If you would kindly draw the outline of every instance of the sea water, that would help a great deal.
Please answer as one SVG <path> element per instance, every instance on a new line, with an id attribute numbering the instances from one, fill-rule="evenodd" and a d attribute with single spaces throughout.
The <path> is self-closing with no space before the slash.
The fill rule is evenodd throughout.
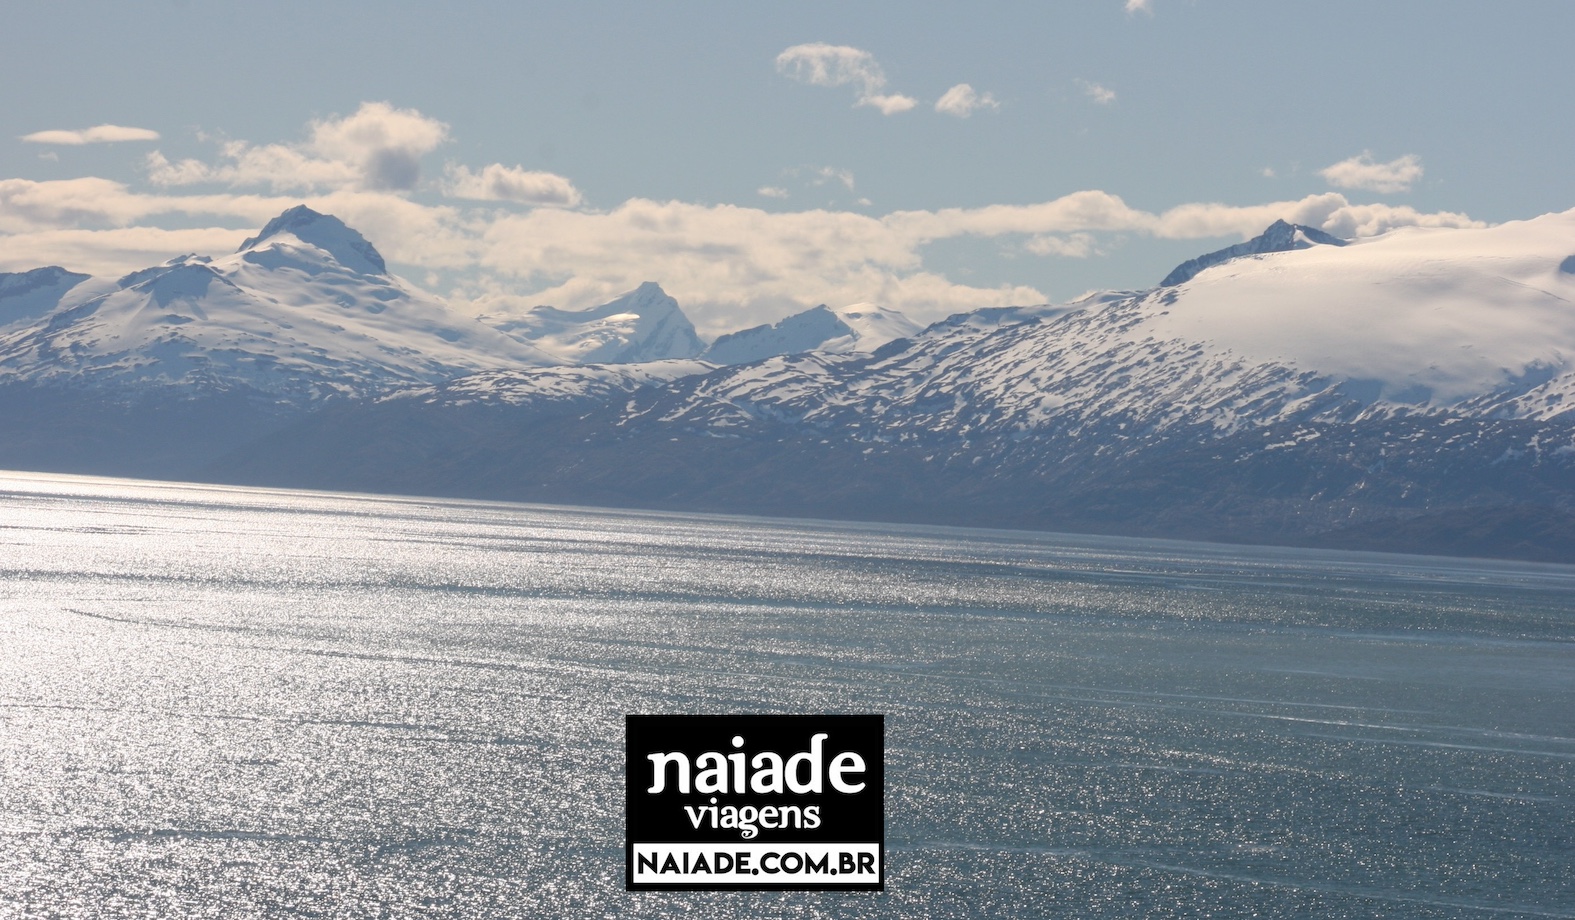
<path id="1" fill-rule="evenodd" d="M 1575 917 L 1575 567 L 967 530 L 828 523 L 241 489 L 29 474 L 0 474 L 0 917 Z M 883 893 L 623 891 L 623 734 L 625 713 L 885 713 L 887 885 Z"/>

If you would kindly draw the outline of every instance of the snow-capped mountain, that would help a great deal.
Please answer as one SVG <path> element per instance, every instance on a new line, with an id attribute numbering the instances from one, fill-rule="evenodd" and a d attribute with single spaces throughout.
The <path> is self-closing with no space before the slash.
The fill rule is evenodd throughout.
<path id="1" fill-rule="evenodd" d="M 1166 341 L 1199 343 L 1214 354 L 1229 355 L 1246 365 L 1281 365 L 1375 391 L 1375 401 L 1395 411 L 1443 411 L 1477 403 L 1567 392 L 1575 354 L 1575 275 L 1562 266 L 1575 248 L 1574 211 L 1480 229 L 1406 228 L 1337 248 L 1323 246 L 1233 260 L 1205 270 L 1176 289 L 1151 293 L 1140 301 L 1141 326 L 1131 333 Z M 1572 408 L 1556 399 L 1506 409 L 1514 414 L 1543 418 Z"/>
<path id="2" fill-rule="evenodd" d="M 774 324 L 762 325 L 721 336 L 703 353 L 705 360 L 718 364 L 746 364 L 772 357 L 816 351 L 834 354 L 872 353 L 889 342 L 916 334 L 922 328 L 898 311 L 866 303 L 860 303 L 835 311 L 824 305 L 787 317 Z"/>
<path id="3" fill-rule="evenodd" d="M 557 364 L 557 359 L 461 314 L 388 273 L 382 257 L 367 240 L 339 220 L 302 206 L 282 213 L 234 253 L 216 258 L 189 254 L 109 282 L 50 268 L 8 277 L 0 295 L 0 318 L 12 319 L 0 332 L 0 383 L 28 382 L 131 389 L 170 388 L 194 394 L 246 390 L 274 398 L 299 401 L 334 395 L 364 396 L 402 385 L 433 383 L 483 369 Z"/>
<path id="4" fill-rule="evenodd" d="M 562 310 L 551 306 L 536 306 L 522 315 L 484 314 L 481 320 L 514 338 L 552 355 L 559 364 L 623 364 L 699 357 L 706 347 L 677 303 L 654 282 L 645 282 L 634 290 L 600 306 L 581 311 Z"/>
<path id="5" fill-rule="evenodd" d="M 1186 282 L 1206 268 L 1247 255 L 1256 255 L 1310 248 L 1316 245 L 1344 246 L 1346 241 L 1312 227 L 1277 220 L 1258 236 L 1245 242 L 1199 256 L 1179 265 L 1160 282 L 1161 287 L 1173 286 Z"/>
<path id="6" fill-rule="evenodd" d="M 1105 450 L 1187 429 L 1219 436 L 1281 423 L 1335 423 L 1418 414 L 1549 419 L 1575 410 L 1575 276 L 1563 266 L 1575 244 L 1575 212 L 1477 230 L 1404 230 L 1338 247 L 1325 245 L 1241 256 L 1216 263 L 1176 286 L 1068 309 L 1013 312 L 984 321 L 970 313 L 935 325 L 874 362 L 821 353 L 780 357 L 717 372 L 645 409 L 672 423 L 740 429 L 760 420 L 794 419 L 821 429 L 852 430 L 871 440 L 947 433 L 959 439 L 998 438 L 994 450 L 1049 433 L 1123 432 Z"/>

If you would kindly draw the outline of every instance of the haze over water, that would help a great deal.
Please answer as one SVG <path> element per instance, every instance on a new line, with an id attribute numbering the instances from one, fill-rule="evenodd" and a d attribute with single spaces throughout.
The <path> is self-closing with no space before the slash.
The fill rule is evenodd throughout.
<path id="1" fill-rule="evenodd" d="M 1575 916 L 1575 568 L 933 528 L 836 524 L 220 488 L 30 474 L 0 474 L 0 916 L 1064 917 L 1568 917 Z M 643 712 L 867 712 L 887 714 L 887 890 L 883 894 L 623 892 L 623 715 Z"/>

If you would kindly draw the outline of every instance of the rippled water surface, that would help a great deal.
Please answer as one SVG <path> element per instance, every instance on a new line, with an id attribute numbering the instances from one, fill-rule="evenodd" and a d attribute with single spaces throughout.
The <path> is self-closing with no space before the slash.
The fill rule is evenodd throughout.
<path id="1" fill-rule="evenodd" d="M 990 532 L 830 524 L 246 490 L 0 473 L 0 916 L 867 917 L 1575 917 L 1575 568 Z M 883 893 L 628 893 L 623 891 L 622 732 L 626 712 L 884 712 L 887 716 L 888 891 Z"/>

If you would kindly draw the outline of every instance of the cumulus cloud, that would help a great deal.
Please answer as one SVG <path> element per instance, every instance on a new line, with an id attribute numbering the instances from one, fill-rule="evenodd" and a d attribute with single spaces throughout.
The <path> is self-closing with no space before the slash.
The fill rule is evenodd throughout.
<path id="1" fill-rule="evenodd" d="M 1245 238 L 1254 235 L 1276 219 L 1312 226 L 1345 238 L 1370 237 L 1402 227 L 1482 228 L 1488 224 L 1457 212 L 1424 213 L 1409 207 L 1399 207 L 1382 204 L 1353 205 L 1341 194 L 1332 192 L 1307 196 L 1299 200 L 1246 206 L 1200 203 L 1181 205 L 1160 214 L 1152 233 L 1163 238 L 1186 239 L 1239 234 Z"/>
<path id="2" fill-rule="evenodd" d="M 385 189 L 412 189 L 419 178 L 421 157 L 437 148 L 448 139 L 448 126 L 413 109 L 397 109 L 385 102 L 364 103 L 353 115 L 340 119 L 330 119 L 313 123 L 308 150 L 326 159 L 355 165 L 367 187 Z"/>
<path id="3" fill-rule="evenodd" d="M 1358 155 L 1339 162 L 1320 170 L 1319 174 L 1331 185 L 1338 188 L 1355 189 L 1386 193 L 1409 191 L 1413 184 L 1423 176 L 1424 172 L 1419 156 L 1412 153 L 1384 163 L 1375 162 L 1370 151 L 1364 151 Z"/>
<path id="4" fill-rule="evenodd" d="M 75 146 L 96 143 L 111 143 L 127 141 L 155 141 L 161 139 L 158 132 L 148 129 L 106 124 L 80 130 L 46 130 L 24 135 L 19 139 L 31 143 Z"/>
<path id="5" fill-rule="evenodd" d="M 419 180 L 421 159 L 448 140 L 448 126 L 413 109 L 398 109 L 385 102 L 367 102 L 350 116 L 315 120 L 309 125 L 309 136 L 303 143 L 254 145 L 244 141 L 229 141 L 220 146 L 220 163 L 210 164 L 191 158 L 172 163 L 157 150 L 146 159 L 150 181 L 163 186 L 215 183 L 237 187 L 266 185 L 277 191 L 308 191 L 347 188 L 400 191 L 414 190 Z"/>
<path id="6" fill-rule="evenodd" d="M 888 81 L 882 69 L 869 52 L 849 46 L 840 46 L 823 43 L 809 43 L 788 47 L 776 57 L 775 64 L 778 73 L 805 84 L 827 87 L 851 86 L 855 90 L 856 106 L 872 107 L 887 115 L 908 111 L 917 106 L 917 99 L 900 94 L 883 93 Z"/>
<path id="7" fill-rule="evenodd" d="M 1074 233 L 1068 236 L 1062 237 L 1050 235 L 1040 235 L 1032 237 L 1024 244 L 1024 248 L 1031 253 L 1042 256 L 1059 256 L 1073 258 L 1085 258 L 1098 253 L 1094 237 L 1088 233 Z"/>
<path id="8" fill-rule="evenodd" d="M 500 164 L 490 164 L 478 172 L 474 172 L 462 165 L 450 164 L 447 169 L 446 193 L 453 197 L 475 200 L 500 200 L 539 205 L 576 206 L 581 202 L 581 194 L 567 178 L 551 173 L 526 170 L 519 166 L 507 167 Z"/>
<path id="9" fill-rule="evenodd" d="M 763 186 L 757 189 L 757 195 L 768 198 L 777 199 L 786 199 L 790 197 L 789 192 L 784 188 L 772 186 Z"/>
<path id="10" fill-rule="evenodd" d="M 970 84 L 962 83 L 950 88 L 935 104 L 934 108 L 936 112 L 960 118 L 969 118 L 974 111 L 986 108 L 996 110 L 1000 109 L 1000 104 L 991 93 L 978 94 Z"/>
<path id="11" fill-rule="evenodd" d="M 1152 4 L 1152 0 L 1125 0 L 1124 8 L 1127 15 L 1132 15 L 1141 12 L 1148 15 L 1153 15 Z"/>
<path id="12" fill-rule="evenodd" d="M 1114 102 L 1118 95 L 1112 90 L 1100 84 L 1082 79 L 1078 79 L 1076 83 L 1085 95 L 1096 104 L 1107 105 Z"/>

